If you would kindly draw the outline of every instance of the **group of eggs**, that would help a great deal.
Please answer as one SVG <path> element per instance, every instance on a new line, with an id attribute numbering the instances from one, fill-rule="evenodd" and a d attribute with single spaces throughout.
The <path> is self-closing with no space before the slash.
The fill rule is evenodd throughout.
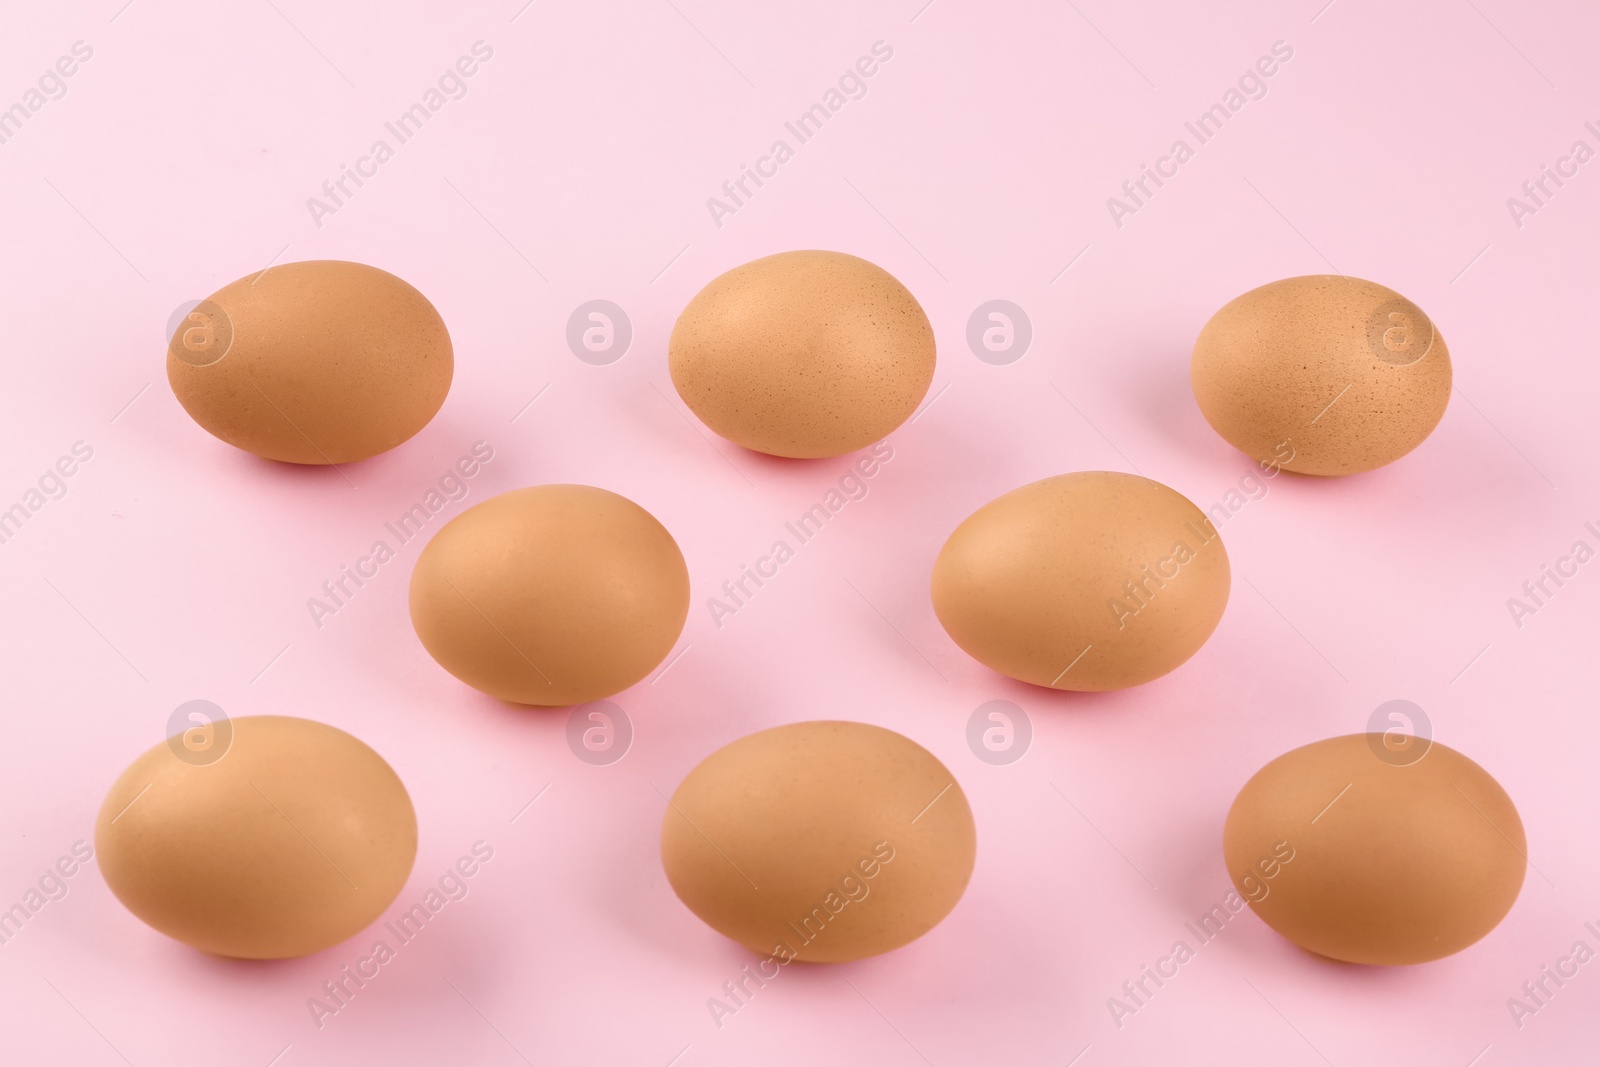
<path id="1" fill-rule="evenodd" d="M 107 794 L 95 832 L 103 873 L 119 900 L 152 927 L 210 953 L 276 959 L 318 951 L 358 933 L 394 901 L 413 867 L 418 825 L 405 787 L 380 755 L 347 733 L 306 719 L 255 715 L 201 728 L 228 731 L 227 740 L 172 738 L 136 759 Z M 755 952 L 780 960 L 847 961 L 895 949 L 931 930 L 963 895 L 976 859 L 975 821 L 961 788 L 935 756 L 901 734 L 861 722 L 795 722 L 746 736 L 705 757 L 667 801 L 660 856 L 673 891 L 705 923 Z M 1225 820 L 1224 857 L 1235 886 L 1267 924 L 1318 955 L 1360 963 L 1409 964 L 1450 955 L 1486 935 L 1510 909 L 1524 880 L 1526 843 L 1517 811 L 1499 784 L 1462 754 L 1423 738 L 1363 733 L 1309 744 L 1272 760 L 1243 787 Z M 939 621 L 959 647 L 995 671 L 1037 686 L 1097 692 L 1139 685 L 1172 671 L 1197 652 L 1218 625 L 1231 589 L 1228 556 L 1206 514 L 1170 487 L 1125 473 L 1079 472 L 1051 477 L 999 496 L 956 527 L 934 563 L 930 594 Z M 674 537 L 638 504 L 599 487 L 543 484 L 497 495 L 448 522 L 421 552 L 410 582 L 410 614 L 421 644 L 444 669 L 473 688 L 517 705 L 560 706 L 606 698 L 642 680 L 676 644 L 689 609 L 689 573 Z M 169 343 L 168 377 L 183 408 L 215 437 L 272 460 L 313 464 L 354 463 L 400 444 L 424 427 L 444 401 L 454 370 L 450 338 L 434 306 L 404 281 L 367 265 L 332 261 L 284 264 L 225 287 L 191 311 Z M 687 305 L 670 336 L 668 362 L 679 396 L 710 429 L 745 448 L 794 459 L 838 456 L 875 443 L 913 414 L 934 376 L 935 336 L 921 305 L 894 277 L 867 261 L 836 252 L 798 251 L 761 258 L 715 278 Z M 1450 358 L 1431 321 L 1411 302 L 1381 285 L 1337 276 L 1291 278 L 1250 291 L 1219 310 L 1199 335 L 1192 361 L 1193 392 L 1211 425 L 1262 466 L 1325 476 L 1374 469 L 1414 449 L 1441 419 L 1451 386 Z"/>

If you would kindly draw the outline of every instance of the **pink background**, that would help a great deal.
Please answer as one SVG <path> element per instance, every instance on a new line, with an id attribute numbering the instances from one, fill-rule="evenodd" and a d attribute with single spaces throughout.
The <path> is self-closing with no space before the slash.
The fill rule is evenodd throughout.
<path id="1" fill-rule="evenodd" d="M 10 506 L 80 439 L 94 455 L 0 552 L 6 623 L 0 905 L 10 905 L 91 829 L 104 790 L 185 700 L 321 719 L 356 733 L 393 763 L 417 803 L 421 850 L 398 911 L 480 839 L 495 850 L 470 889 L 320 1030 L 305 1004 L 372 936 L 300 960 L 252 965 L 208 959 L 144 927 L 114 901 L 92 863 L 0 951 L 0 1020 L 8 1062 L 81 1064 L 1008 1063 L 1546 1064 L 1594 1061 L 1600 963 L 1590 963 L 1519 1030 L 1506 1003 L 1600 920 L 1594 655 L 1600 564 L 1590 564 L 1519 630 L 1505 603 L 1600 519 L 1593 451 L 1600 161 L 1590 163 L 1519 229 L 1505 202 L 1600 120 L 1595 14 L 1572 2 L 1133 4 L 815 3 L 774 7 L 713 0 L 453 5 L 103 0 L 11 8 L 0 36 L 0 106 L 9 106 L 80 39 L 94 55 L 0 152 L 0 297 L 7 379 L 0 400 L 0 506 Z M 931 614 L 926 577 L 956 522 L 999 492 L 1060 471 L 1135 468 L 1209 508 L 1252 469 L 1204 424 L 1187 386 L 1190 344 L 1210 313 L 1241 291 L 1283 276 L 1336 270 L 1385 282 L 1423 305 L 1449 340 L 1459 389 L 1433 438 L 1400 464 L 1339 482 L 1279 478 L 1222 526 L 1237 582 L 1214 639 L 1183 669 L 1137 690 L 1094 696 L 1042 691 L 994 675 L 956 649 Z M 965 899 L 938 929 L 907 949 L 849 966 L 787 970 L 719 1030 L 705 1004 L 751 957 L 698 922 L 666 886 L 655 851 L 665 793 L 714 747 L 766 725 L 827 716 L 897 728 L 941 757 L 967 790 L 979 827 L 979 863 Z M 1244 913 L 1118 1030 L 1105 1002 L 1228 892 L 1219 839 L 1229 801 L 1254 769 L 1292 746 L 1363 728 L 1374 707 L 1396 697 L 1422 705 L 1437 737 L 1483 763 L 1518 803 L 1536 867 L 1506 922 L 1470 951 L 1427 966 L 1379 971 L 1310 959 Z M 514 710 L 464 688 L 427 659 L 404 608 L 415 541 L 318 630 L 305 603 L 479 439 L 496 450 L 463 504 L 533 482 L 584 481 L 628 494 L 678 536 L 696 597 L 672 667 L 617 697 L 637 735 L 620 763 L 591 767 L 568 750 L 565 711 Z M 757 256 L 800 246 L 849 250 L 896 273 L 926 306 L 941 343 L 931 407 L 891 436 L 894 460 L 744 608 L 716 628 L 705 600 L 839 479 L 850 459 L 792 464 L 742 452 L 699 427 L 672 392 L 663 354 L 675 313 L 712 275 Z M 438 305 L 457 346 L 455 388 L 433 424 L 396 451 L 340 472 L 268 465 L 208 437 L 177 406 L 162 371 L 166 324 L 174 309 L 272 261 L 358 259 L 403 275 Z M 1281 39 L 1294 57 L 1145 207 L 1115 227 L 1105 202 Z M 832 121 L 719 229 L 704 203 L 881 39 L 894 54 Z M 315 225 L 305 203 L 480 39 L 494 58 L 336 214 Z M 627 309 L 635 339 L 619 363 L 581 363 L 563 340 L 572 309 L 600 297 Z M 964 343 L 968 316 L 995 297 L 1025 308 L 1035 337 L 1017 363 L 981 363 Z M 1035 737 L 1020 762 L 993 767 L 967 748 L 967 718 L 992 698 L 1025 708 Z"/>

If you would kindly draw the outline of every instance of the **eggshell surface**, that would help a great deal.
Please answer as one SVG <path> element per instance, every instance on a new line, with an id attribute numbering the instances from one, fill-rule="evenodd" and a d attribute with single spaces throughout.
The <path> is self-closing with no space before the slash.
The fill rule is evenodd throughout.
<path id="1" fill-rule="evenodd" d="M 1229 597 L 1231 575 L 1227 553 L 1214 526 L 1194 504 L 1172 489 L 1150 479 L 1116 472 L 1080 472 L 1051 477 L 1009 492 L 976 511 L 953 531 L 934 563 L 931 586 L 934 610 L 949 636 L 974 659 L 1001 673 L 1039 686 L 1084 691 L 1120 689 L 1149 681 L 1175 669 L 1197 652 L 1217 627 Z"/>
<path id="2" fill-rule="evenodd" d="M 661 830 L 661 857 L 670 885 L 689 909 L 717 931 L 781 965 L 790 961 L 843 962 L 890 951 L 922 936 L 946 916 L 962 896 L 973 869 L 976 847 L 974 822 L 965 795 L 948 770 L 929 752 L 899 733 L 857 722 L 815 721 L 779 726 L 743 737 L 714 752 L 689 773 L 668 803 Z"/>
<path id="3" fill-rule="evenodd" d="M 1202 414 L 1223 438 L 1261 464 L 1306 474 L 1332 476 L 1368 471 L 1386 465 L 1416 448 L 1440 422 L 1452 391 L 1452 367 L 1444 339 L 1431 319 L 1414 302 L 1377 283 L 1334 274 L 1287 278 L 1247 292 L 1224 306 L 1204 325 L 1194 346 L 1190 379 Z"/>
<path id="4" fill-rule="evenodd" d="M 297 717 L 254 716 L 230 720 L 231 738 L 221 758 L 202 763 L 185 758 L 183 746 L 164 741 L 135 760 L 111 787 L 100 810 L 95 833 L 97 859 L 109 888 L 130 911 L 160 932 L 214 955 L 258 959 L 302 956 L 335 945 L 369 926 L 396 897 L 411 871 L 417 844 L 417 823 L 407 791 L 390 766 L 366 744 L 337 728 Z"/>
<path id="5" fill-rule="evenodd" d="M 1427 962 L 1458 952 L 1489 934 L 1511 909 L 1523 883 L 1527 865 L 1527 843 L 1517 810 L 1501 786 L 1479 765 L 1441 743 L 1412 738 L 1409 751 L 1386 747 L 1384 734 L 1338 736 L 1297 748 L 1270 762 L 1247 782 L 1229 810 L 1224 831 L 1224 855 L 1231 879 L 1259 917 L 1284 937 L 1312 953 L 1354 963 L 1395 965 Z"/>
<path id="6" fill-rule="evenodd" d="M 167 359 L 168 380 L 180 404 L 201 427 L 225 442 L 268 459 L 303 464 L 337 464 L 363 460 L 401 444 L 426 426 L 444 402 L 453 377 L 453 350 L 445 324 L 431 303 L 407 282 L 376 267 L 345 261 L 307 261 L 276 265 L 226 285 L 187 314 L 170 340 Z"/>
<path id="7" fill-rule="evenodd" d="M 929 387 L 935 368 L 935 338 L 926 314 L 911 293 L 890 274 L 864 259 L 833 251 L 793 251 L 757 259 L 716 277 L 689 302 L 674 326 L 668 347 L 671 378 L 684 402 L 713 431 L 745 448 L 778 456 L 801 458 L 832 457 L 856 450 L 883 438 L 911 415 Z"/>
<path id="8" fill-rule="evenodd" d="M 689 605 L 689 578 L 683 556 L 669 532 L 643 508 L 617 493 L 585 485 L 545 485 L 510 491 L 478 504 L 446 524 L 421 552 L 410 582 L 410 614 L 419 639 L 435 661 L 466 684 L 508 702 L 548 706 L 576 704 L 615 694 L 643 679 L 671 650 L 683 628 Z"/>

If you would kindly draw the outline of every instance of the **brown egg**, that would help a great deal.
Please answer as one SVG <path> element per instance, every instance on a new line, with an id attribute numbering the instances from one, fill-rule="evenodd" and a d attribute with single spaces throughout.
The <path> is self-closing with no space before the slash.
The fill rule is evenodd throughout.
<path id="1" fill-rule="evenodd" d="M 360 461 L 397 446 L 419 432 L 442 406 L 453 377 L 453 350 L 444 323 L 430 302 L 408 283 L 373 266 L 343 261 L 309 261 L 277 265 L 227 285 L 191 311 L 169 341 L 167 373 L 176 398 L 195 421 L 219 439 L 268 459 L 305 464 L 333 464 Z"/>
<path id="2" fill-rule="evenodd" d="M 892 276 L 867 260 L 832 251 L 794 251 L 761 258 L 718 276 L 693 298 L 678 319 L 669 342 L 669 372 L 682 399 L 714 432 L 746 448 L 777 456 L 807 458 L 838 456 L 874 443 L 905 422 L 927 392 L 935 367 L 934 335 L 926 314 L 911 293 Z"/>
<path id="3" fill-rule="evenodd" d="M 780 966 L 790 961 L 843 962 L 883 953 L 913 941 L 937 925 L 960 900 L 973 870 L 976 846 L 973 816 L 960 786 L 933 755 L 901 734 L 863 723 L 822 721 L 780 726 L 743 737 L 714 752 L 689 773 L 670 800 L 662 825 L 661 854 L 667 878 L 680 899 L 709 926 Z"/>
<path id="4" fill-rule="evenodd" d="M 612 695 L 642 680 L 672 650 L 687 617 L 690 584 L 683 556 L 669 532 L 648 512 L 621 495 L 584 485 L 544 485 L 507 492 L 476 505 L 446 524 L 420 554 L 410 582 L 410 610 L 414 628 L 427 651 L 442 667 L 472 687 L 508 702 L 548 706 L 577 704 Z"/>
<path id="5" fill-rule="evenodd" d="M 1336 737 L 1297 748 L 1273 760 L 1251 778 L 1232 805 L 1224 828 L 1224 855 L 1232 881 L 1257 914 L 1278 933 L 1310 952 L 1353 963 L 1396 965 L 1428 962 L 1460 951 L 1491 932 L 1515 903 L 1526 873 L 1526 840 L 1519 815 L 1503 788 L 1477 764 L 1442 744 L 1414 738 L 1403 751 L 1388 747 L 1383 733 Z"/>
<path id="6" fill-rule="evenodd" d="M 417 821 L 406 789 L 389 765 L 362 741 L 332 726 L 293 717 L 259 716 L 228 720 L 232 738 L 220 759 L 196 763 L 182 745 L 164 741 L 142 755 L 115 781 L 99 812 L 95 834 L 99 865 L 112 892 L 137 917 L 166 935 L 215 955 L 259 959 L 302 956 L 335 945 L 369 926 L 396 897 L 411 871 L 417 846 Z"/>
<path id="7" fill-rule="evenodd" d="M 1202 413 L 1222 438 L 1264 466 L 1315 475 L 1341 475 L 1371 470 L 1392 462 L 1418 446 L 1441 420 L 1451 393 L 1452 371 L 1446 344 L 1431 320 L 1415 304 L 1382 285 L 1336 274 L 1287 278 L 1247 292 L 1224 306 L 1208 321 L 1195 343 L 1190 378 Z"/>
<path id="8" fill-rule="evenodd" d="M 972 657 L 1002 674 L 1037 685 L 1068 690 L 1099 691 L 1135 686 L 1164 675 L 1188 660 L 1207 640 L 1221 619 L 1230 592 L 1230 566 L 1219 534 L 1203 513 L 1181 494 L 1148 478 L 1113 472 L 1081 472 L 1046 478 L 1003 495 L 972 514 L 950 536 L 934 564 L 931 587 L 934 610 L 949 636 Z"/>

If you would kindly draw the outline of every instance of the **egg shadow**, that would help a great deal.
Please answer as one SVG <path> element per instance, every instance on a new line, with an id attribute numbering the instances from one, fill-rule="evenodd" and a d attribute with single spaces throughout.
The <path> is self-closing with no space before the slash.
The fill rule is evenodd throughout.
<path id="1" fill-rule="evenodd" d="M 1027 708 L 1031 704 L 1044 707 L 1054 713 L 1067 714 L 1089 720 L 1127 715 L 1149 701 L 1149 687 L 1165 678 L 1121 689 L 1103 690 L 1077 690 L 1040 686 L 991 672 L 991 682 L 996 683 L 1002 697 Z"/>
<path id="2" fill-rule="evenodd" d="M 723 452 L 741 469 L 752 469 L 769 483 L 787 487 L 806 488 L 813 486 L 819 477 L 831 480 L 846 466 L 853 471 L 856 460 L 884 440 L 876 441 L 855 450 L 835 456 L 819 457 L 787 457 L 774 455 L 747 448 L 718 437 Z"/>
<path id="3" fill-rule="evenodd" d="M 574 708 L 590 702 L 558 705 L 525 704 L 500 698 L 473 688 L 465 683 L 461 683 L 463 704 L 476 713 L 483 713 L 490 721 L 514 730 L 543 730 L 558 722 L 564 724 Z"/>

